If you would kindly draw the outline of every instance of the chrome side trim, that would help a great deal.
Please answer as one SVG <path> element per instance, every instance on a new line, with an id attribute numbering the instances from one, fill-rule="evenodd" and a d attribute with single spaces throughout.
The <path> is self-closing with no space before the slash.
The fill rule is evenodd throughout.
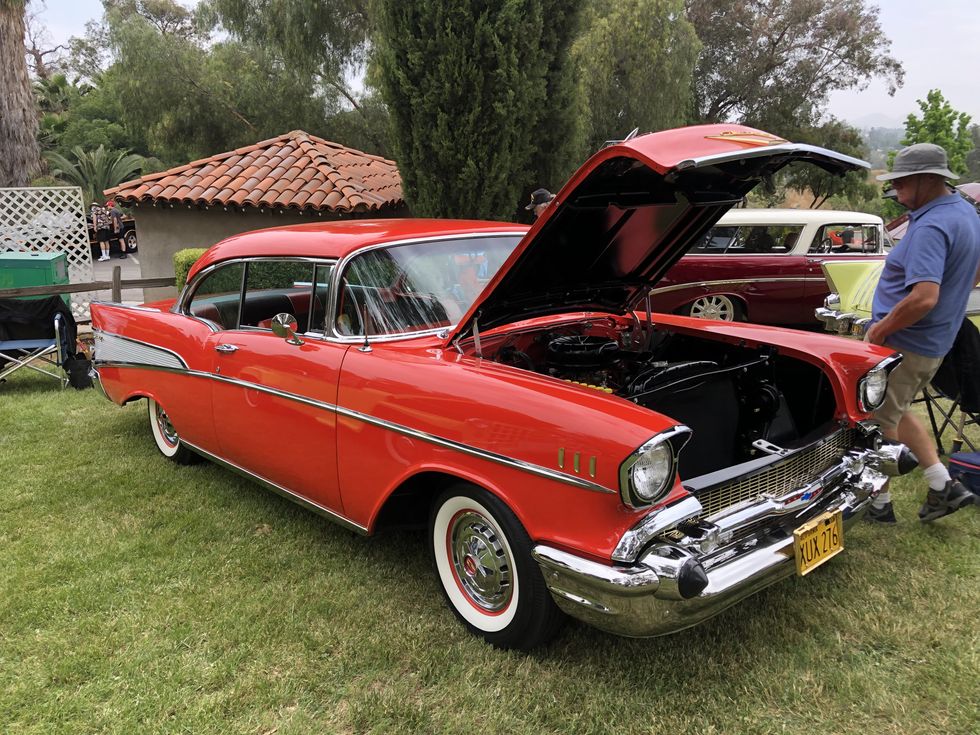
<path id="1" fill-rule="evenodd" d="M 96 364 L 100 367 L 122 367 L 182 373 L 189 376 L 207 379 L 264 393 L 334 413 L 465 454 L 587 490 L 607 494 L 616 494 L 614 490 L 593 482 L 521 460 L 502 455 L 431 434 L 336 405 L 258 384 L 207 372 L 175 367 L 171 365 L 161 365 L 120 360 L 99 360 Z"/>
<path id="2" fill-rule="evenodd" d="M 140 305 L 131 305 L 122 303 L 100 300 L 100 301 L 91 301 L 89 305 L 111 306 L 111 307 L 138 311 L 154 313 L 162 313 L 160 309 L 152 307 L 148 307 Z"/>
<path id="3" fill-rule="evenodd" d="M 616 491 L 592 482 L 520 460 L 501 455 L 403 426 L 338 406 L 337 413 L 344 416 L 383 428 L 465 454 L 490 461 L 536 475 L 584 489 L 607 494 L 616 494 Z"/>
<path id="4" fill-rule="evenodd" d="M 685 289 L 694 288 L 734 285 L 750 283 L 801 282 L 817 282 L 824 283 L 825 279 L 821 277 L 778 277 L 735 279 L 708 281 L 698 281 L 651 289 L 649 295 L 657 295 Z"/>
<path id="5" fill-rule="evenodd" d="M 290 490 L 266 479 L 234 463 L 224 459 L 186 441 L 181 439 L 182 444 L 209 460 L 225 468 L 233 471 L 292 501 L 329 519 L 349 529 L 364 535 L 368 535 L 368 528 Z"/>
<path id="6" fill-rule="evenodd" d="M 189 371 L 193 374 L 202 377 L 207 377 L 217 382 L 234 385 L 264 393 L 335 413 L 338 411 L 338 405 L 325 402 L 251 382 L 227 377 L 217 374 Z"/>
<path id="7" fill-rule="evenodd" d="M 187 370 L 187 363 L 179 354 L 171 350 L 114 334 L 107 333 L 101 330 L 94 330 L 94 355 L 96 364 L 123 363 L 146 365 L 177 370 Z"/>

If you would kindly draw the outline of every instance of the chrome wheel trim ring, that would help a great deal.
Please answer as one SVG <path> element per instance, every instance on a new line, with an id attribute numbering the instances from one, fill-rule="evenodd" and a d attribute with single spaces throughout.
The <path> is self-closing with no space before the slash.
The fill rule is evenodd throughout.
<path id="1" fill-rule="evenodd" d="M 488 614 L 499 614 L 511 604 L 513 589 L 513 563 L 506 548 L 501 542 L 499 533 L 490 520 L 475 510 L 469 509 L 456 514 L 447 528 L 447 547 L 458 586 L 472 605 Z"/>
<path id="2" fill-rule="evenodd" d="M 175 448 L 179 445 L 179 436 L 165 411 L 156 402 L 155 407 L 155 416 L 161 437 L 168 446 Z"/>
<path id="3" fill-rule="evenodd" d="M 718 294 L 714 294 L 698 298 L 692 303 L 690 314 L 692 317 L 704 319 L 712 319 L 726 321 L 734 321 L 735 311 L 734 303 L 728 297 Z"/>

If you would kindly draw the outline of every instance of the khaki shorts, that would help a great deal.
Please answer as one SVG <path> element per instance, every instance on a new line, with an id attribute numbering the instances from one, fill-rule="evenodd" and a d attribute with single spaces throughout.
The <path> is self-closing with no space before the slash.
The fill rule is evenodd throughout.
<path id="1" fill-rule="evenodd" d="M 943 362 L 943 358 L 928 357 L 906 350 L 896 350 L 902 352 L 903 360 L 890 374 L 884 403 L 874 414 L 875 419 L 879 421 L 883 431 L 894 434 L 903 415 L 908 411 L 913 400 L 929 383 Z"/>

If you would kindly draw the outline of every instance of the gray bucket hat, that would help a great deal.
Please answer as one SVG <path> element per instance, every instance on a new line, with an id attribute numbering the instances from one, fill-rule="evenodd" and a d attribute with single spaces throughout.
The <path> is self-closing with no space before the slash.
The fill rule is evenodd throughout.
<path id="1" fill-rule="evenodd" d="M 894 160 L 892 171 L 875 177 L 879 181 L 888 181 L 916 174 L 936 174 L 948 179 L 957 180 L 958 176 L 948 169 L 947 153 L 941 146 L 929 143 L 921 143 L 906 147 L 897 154 Z"/>

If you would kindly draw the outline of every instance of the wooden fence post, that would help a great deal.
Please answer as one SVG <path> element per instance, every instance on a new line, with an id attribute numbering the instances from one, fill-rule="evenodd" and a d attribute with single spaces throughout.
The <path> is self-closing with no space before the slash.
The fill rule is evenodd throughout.
<path id="1" fill-rule="evenodd" d="M 117 265 L 113 267 L 112 274 L 111 298 L 114 303 L 121 303 L 122 300 L 121 295 L 121 267 Z"/>

